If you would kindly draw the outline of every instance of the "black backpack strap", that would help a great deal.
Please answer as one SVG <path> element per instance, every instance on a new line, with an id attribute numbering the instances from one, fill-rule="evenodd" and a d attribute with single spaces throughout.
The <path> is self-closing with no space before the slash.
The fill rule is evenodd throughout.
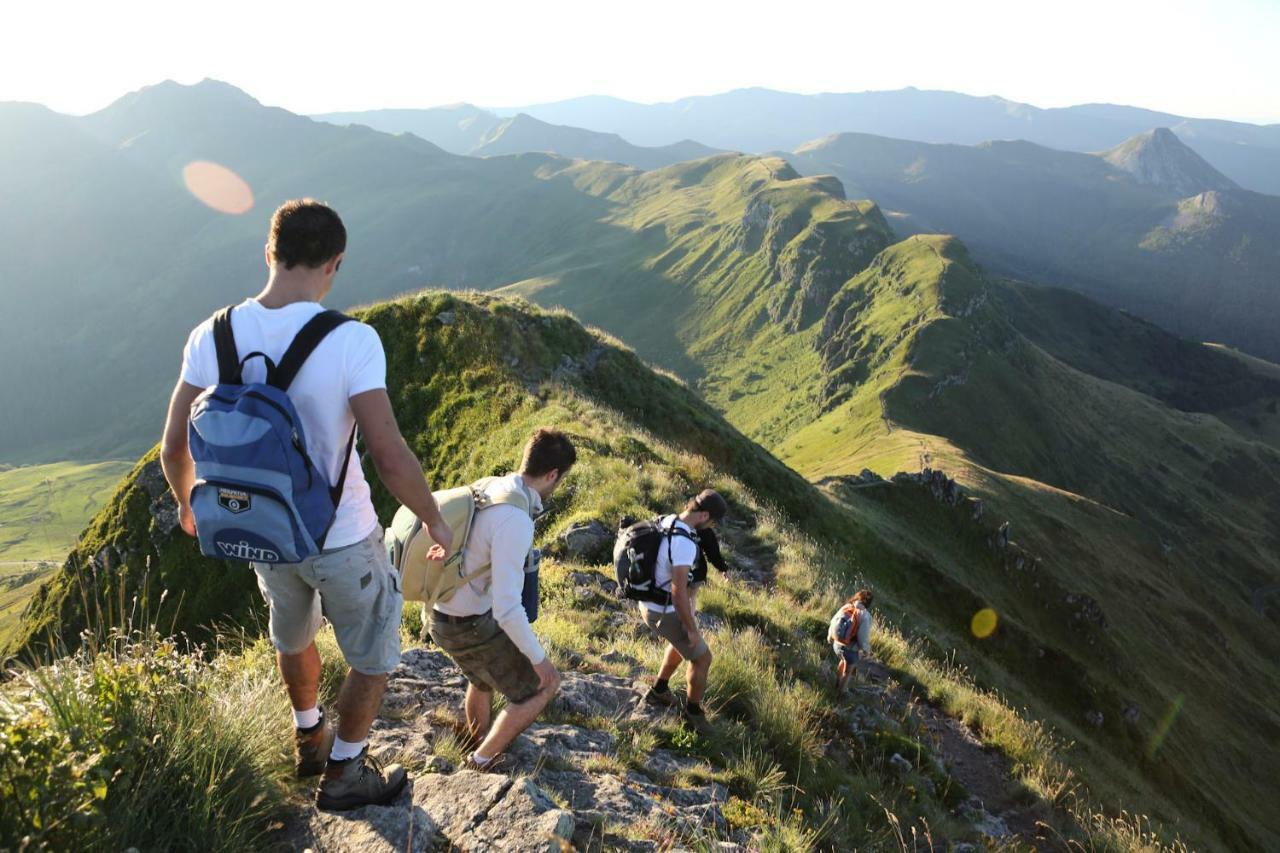
<path id="1" fill-rule="evenodd" d="M 213 332 L 218 364 L 219 383 L 239 383 L 241 363 L 239 359 L 231 322 L 231 313 L 234 307 L 230 305 L 218 311 L 213 318 Z"/>
<path id="2" fill-rule="evenodd" d="M 269 381 L 272 386 L 286 392 L 305 361 L 329 333 L 339 326 L 354 319 L 334 310 L 328 310 L 320 313 L 311 318 L 297 334 L 282 357 L 274 375 Z"/>

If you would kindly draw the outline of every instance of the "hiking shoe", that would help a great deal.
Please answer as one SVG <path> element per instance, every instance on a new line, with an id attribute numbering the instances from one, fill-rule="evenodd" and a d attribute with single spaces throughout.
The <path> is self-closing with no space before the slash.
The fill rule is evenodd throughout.
<path id="1" fill-rule="evenodd" d="M 460 769 L 472 770 L 487 773 L 505 773 L 512 767 L 512 761 L 505 751 L 492 758 L 482 766 L 475 761 L 472 753 L 465 758 Z"/>
<path id="2" fill-rule="evenodd" d="M 704 713 L 692 713 L 686 710 L 682 716 L 685 726 L 692 729 L 702 736 L 708 736 L 712 734 L 713 730 L 713 726 Z"/>
<path id="3" fill-rule="evenodd" d="M 327 763 L 334 738 L 334 730 L 327 718 L 322 717 L 321 721 L 310 730 L 295 729 L 295 744 L 296 776 L 301 779 L 317 776 L 324 772 Z"/>
<path id="4" fill-rule="evenodd" d="M 316 799 L 317 808 L 330 811 L 344 811 L 368 805 L 386 805 L 398 796 L 407 783 L 407 772 L 399 765 L 391 765 L 384 769 L 377 760 L 370 755 L 366 746 L 359 755 L 351 759 L 340 761 L 328 760 Z"/>
<path id="5" fill-rule="evenodd" d="M 677 703 L 677 699 L 672 690 L 658 691 L 651 686 L 644 696 L 645 702 L 651 705 L 663 707 L 674 707 Z"/>

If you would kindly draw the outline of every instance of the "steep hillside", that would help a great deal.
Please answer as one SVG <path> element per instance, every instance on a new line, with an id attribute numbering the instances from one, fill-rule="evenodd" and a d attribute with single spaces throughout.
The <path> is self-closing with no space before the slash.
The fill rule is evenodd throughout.
<path id="1" fill-rule="evenodd" d="M 654 104 L 639 104 L 614 98 L 590 97 L 512 109 L 548 122 L 619 134 L 640 145 L 662 145 L 689 138 L 722 148 L 752 152 L 792 149 L 808 141 L 832 134 L 856 132 L 934 143 L 977 144 L 987 140 L 1026 140 L 1056 149 L 1084 152 L 1102 151 L 1156 127 L 1166 127 L 1216 168 L 1244 187 L 1259 192 L 1280 194 L 1280 125 L 1256 125 L 1238 122 L 1189 118 L 1128 106 L 1092 104 L 1046 109 L 997 97 L 977 97 L 959 93 L 915 89 L 806 95 L 753 88 Z"/>
<path id="2" fill-rule="evenodd" d="M 635 145 L 616 134 L 548 123 L 521 112 L 506 119 L 467 104 L 418 110 L 401 109 L 314 115 L 314 119 L 338 125 L 364 125 L 390 134 L 411 133 L 456 154 L 484 157 L 535 152 L 550 153 L 570 158 L 615 162 L 646 170 L 717 154 L 718 150 L 688 139 L 653 147 Z"/>
<path id="3" fill-rule="evenodd" d="M 1061 657 L 1025 649 L 1023 664 L 1033 670 L 1053 662 L 1043 694 L 1063 716 L 1054 722 L 1080 741 L 1090 764 L 1118 782 L 1127 776 L 1107 755 L 1127 755 L 1185 814 L 1214 828 L 1230 846 L 1265 837 L 1266 810 L 1255 784 L 1280 757 L 1271 745 L 1280 723 L 1267 696 L 1279 686 L 1275 622 L 1253 609 L 1254 592 L 1280 582 L 1280 524 L 1272 509 L 1280 491 L 1280 453 L 1216 417 L 1179 410 L 1148 393 L 1201 413 L 1280 399 L 1280 385 L 1253 375 L 1216 351 L 1179 341 L 1146 325 L 1113 316 L 1102 330 L 1081 322 L 1079 300 L 989 282 L 955 240 L 916 236 L 887 250 L 837 294 L 814 341 L 822 360 L 823 414 L 775 447 L 782 459 L 813 478 L 848 475 L 832 485 L 836 493 L 927 554 L 938 570 L 1041 640 L 1056 641 Z M 893 487 L 857 489 L 864 467 L 884 476 L 926 468 L 944 471 L 983 505 L 972 534 L 978 542 L 1016 543 L 1006 565 L 977 573 L 880 511 L 894 506 Z M 1179 708 L 1178 733 L 1156 753 L 1142 724 L 1157 720 Z M 960 494 L 948 485 L 938 495 L 949 504 Z M 1230 694 L 1230 705 L 1210 699 Z M 1028 302 L 1040 313 L 1028 319 Z"/>
<path id="4" fill-rule="evenodd" d="M 628 351 L 561 314 L 547 313 L 520 302 L 428 292 L 361 311 L 386 343 L 391 391 L 402 427 L 436 484 L 450 484 L 509 468 L 531 426 L 549 423 L 572 433 L 581 461 L 540 522 L 540 540 L 549 552 L 539 630 L 567 676 L 557 707 L 513 751 L 529 782 L 492 777 L 498 793 L 456 766 L 460 749 L 448 723 L 458 706 L 458 676 L 437 652 L 407 651 L 373 738 L 380 751 L 409 762 L 418 778 L 411 796 L 417 808 L 364 809 L 339 826 L 305 806 L 306 788 L 287 787 L 283 701 L 264 642 L 255 641 L 261 607 L 247 570 L 198 558 L 193 542 L 174 530 L 173 502 L 163 492 L 153 455 L 142 461 L 86 533 L 78 549 L 28 613 L 28 652 L 53 635 L 72 645 L 87 624 L 89 644 L 51 670 L 11 682 L 0 730 L 26 732 L 32 716 L 44 713 L 46 738 L 30 748 L 18 737 L 0 758 L 25 757 L 0 778 L 0 829 L 20 829 L 55 846 L 115 846 L 147 840 L 183 847 L 195 836 L 222 848 L 266 845 L 334 850 L 388 842 L 423 850 L 433 835 L 511 831 L 503 849 L 526 849 L 548 825 L 503 831 L 504 809 L 462 825 L 447 817 L 461 797 L 521 795 L 522 814 L 550 814 L 555 833 L 584 845 L 646 850 L 731 838 L 771 850 L 893 845 L 896 831 L 926 834 L 944 844 L 979 841 L 986 835 L 1032 841 L 1037 818 L 1068 838 L 1123 847 L 1131 825 L 1090 815 L 1091 800 L 1066 788 L 1071 776 L 1052 737 L 892 627 L 897 614 L 916 609 L 886 590 L 911 561 L 729 426 L 678 382 L 653 373 Z M 728 496 L 734 509 L 723 533 L 736 573 L 700 596 L 716 658 L 710 699 L 718 714 L 716 735 L 692 738 L 665 716 L 636 711 L 636 679 L 656 664 L 659 647 L 633 632 L 631 620 L 609 593 L 602 558 L 609 544 L 592 523 L 613 527 L 623 513 L 646 514 L 673 504 L 707 482 Z M 885 664 L 880 688 L 842 703 L 830 693 L 829 653 L 822 641 L 829 609 L 862 569 L 886 582 L 876 647 Z M 207 638 L 222 629 L 213 663 L 144 632 L 114 638 L 107 629 L 142 622 Z M 100 773 L 37 798 L 41 822 L 11 805 L 67 764 L 91 756 Z M 1006 758 L 982 754 L 970 729 L 911 698 L 917 690 L 969 715 Z M 217 747 L 217 772 L 206 749 L 176 749 L 194 734 Z M 916 629 L 947 637 L 926 609 L 911 618 Z M 384 521 L 395 507 L 379 487 L 374 497 Z M 928 509 L 933 501 L 919 488 L 905 505 Z M 67 715 L 83 720 L 75 737 L 64 737 Z M 341 671 L 335 660 L 326 672 L 326 691 Z M 52 691 L 59 703 L 52 714 L 40 705 Z M 72 807 L 85 818 L 56 821 Z M 193 775 L 209 785 L 174 784 Z"/>
<path id="5" fill-rule="evenodd" d="M 1280 198 L 1240 190 L 1165 130 L 1138 136 L 1100 156 L 1055 151 L 1025 142 L 991 142 L 976 146 L 936 145 L 845 133 L 804 145 L 787 158 L 804 174 L 836 174 L 853 196 L 875 198 L 902 233 L 950 233 L 961 237 L 987 267 L 1002 274 L 1070 287 L 1196 339 L 1224 342 L 1269 358 L 1280 358 L 1280 340 L 1272 331 L 1280 310 L 1280 292 L 1274 285 L 1280 273 Z"/>

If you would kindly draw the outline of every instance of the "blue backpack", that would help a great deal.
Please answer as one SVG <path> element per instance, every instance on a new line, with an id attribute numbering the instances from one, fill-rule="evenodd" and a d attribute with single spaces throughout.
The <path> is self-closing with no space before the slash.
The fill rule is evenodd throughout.
<path id="1" fill-rule="evenodd" d="M 321 552 L 343 491 L 356 431 L 352 428 L 337 484 L 330 486 L 326 474 L 309 458 L 303 424 L 286 391 L 305 361 L 330 331 L 352 319 L 336 311 L 323 311 L 307 322 L 291 343 L 277 366 L 266 354 L 255 351 L 239 359 L 227 307 L 214 316 L 213 329 L 219 368 L 219 383 L 205 391 L 193 402 L 189 424 L 189 447 L 195 463 L 196 482 L 190 495 L 200 549 L 207 556 L 243 562 L 294 563 Z M 267 368 L 267 382 L 245 384 L 242 379 L 243 364 L 254 357 L 263 358 Z"/>

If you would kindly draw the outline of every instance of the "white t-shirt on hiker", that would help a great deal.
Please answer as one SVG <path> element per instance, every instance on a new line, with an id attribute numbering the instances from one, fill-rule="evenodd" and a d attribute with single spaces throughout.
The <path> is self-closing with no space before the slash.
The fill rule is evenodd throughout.
<path id="1" fill-rule="evenodd" d="M 655 565 L 655 587 L 670 592 L 673 566 L 693 566 L 698 557 L 698 546 L 688 537 L 676 533 L 665 538 L 659 549 Z M 676 529 L 692 533 L 696 532 L 673 514 L 660 518 L 660 525 L 664 531 L 671 530 L 674 524 Z M 651 611 L 661 613 L 675 612 L 674 605 L 663 605 L 645 600 L 642 604 Z"/>
<path id="2" fill-rule="evenodd" d="M 308 454 L 335 484 L 355 419 L 347 400 L 360 393 L 386 387 L 386 358 L 376 330 L 361 322 L 347 322 L 330 332 L 303 364 L 287 392 L 303 423 Z M 239 358 L 259 350 L 278 364 L 291 341 L 308 320 L 325 309 L 317 302 L 297 302 L 272 310 L 249 298 L 233 308 L 230 318 Z M 354 544 L 368 537 L 379 524 L 357 454 L 353 448 L 342 495 L 333 524 L 324 545 L 327 550 Z M 193 329 L 184 348 L 181 380 L 204 389 L 218 383 L 218 366 L 211 317 Z M 255 357 L 244 364 L 244 382 L 265 382 L 266 371 L 263 359 Z"/>
<path id="3" fill-rule="evenodd" d="M 449 615 L 459 617 L 477 615 L 492 610 L 494 618 L 516 647 L 535 665 L 544 661 L 546 654 L 530 624 L 522 602 L 525 560 L 534 542 L 535 528 L 530 513 L 517 506 L 499 504 L 476 512 L 463 556 L 462 569 L 464 574 L 470 574 L 489 564 L 491 571 L 484 579 L 461 586 L 449 601 L 435 603 L 434 609 Z M 542 511 L 541 497 L 525 486 L 520 474 L 510 474 L 492 487 L 527 491 L 532 503 L 531 510 L 535 515 Z"/>

